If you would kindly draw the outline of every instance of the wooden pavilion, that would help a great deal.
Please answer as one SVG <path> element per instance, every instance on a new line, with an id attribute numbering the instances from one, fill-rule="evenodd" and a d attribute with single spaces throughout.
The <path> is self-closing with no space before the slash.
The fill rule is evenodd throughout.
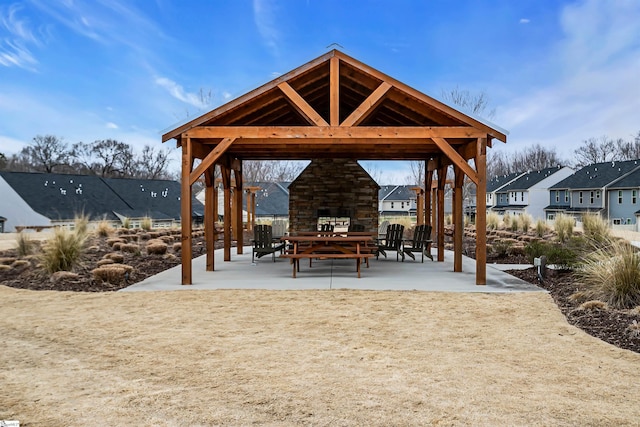
<path id="1" fill-rule="evenodd" d="M 234 209 L 236 218 L 231 218 L 231 203 L 242 206 L 242 160 L 306 160 L 320 158 L 342 158 L 358 160 L 408 160 L 425 162 L 425 189 L 435 188 L 434 192 L 426 191 L 420 199 L 426 209 L 420 210 L 426 224 L 434 224 L 438 261 L 444 261 L 444 201 L 447 170 L 453 168 L 454 272 L 462 272 L 463 210 L 462 188 L 465 175 L 476 185 L 476 232 L 476 284 L 486 285 L 486 148 L 491 146 L 493 138 L 506 143 L 506 132 L 461 112 L 404 84 L 337 50 L 333 50 L 163 135 L 162 142 L 175 138 L 182 151 L 182 218 L 191 218 L 192 185 L 203 175 L 206 183 L 205 202 L 206 271 L 214 271 L 214 174 L 216 165 L 220 168 L 224 194 L 224 258 L 227 262 L 231 256 L 231 223 L 242 224 L 242 209 Z M 192 284 L 192 226 L 190 221 L 182 221 L 182 284 Z M 242 231 L 236 234 L 238 254 L 242 253 Z M 232 179 L 236 190 L 231 197 Z M 194 168 L 196 158 L 202 161 Z"/>

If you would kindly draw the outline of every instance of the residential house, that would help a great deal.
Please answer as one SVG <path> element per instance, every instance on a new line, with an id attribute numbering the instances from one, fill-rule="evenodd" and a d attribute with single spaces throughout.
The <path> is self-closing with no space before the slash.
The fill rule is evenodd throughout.
<path id="1" fill-rule="evenodd" d="M 549 196 L 549 188 L 572 174 L 574 170 L 568 167 L 558 166 L 539 170 L 526 172 L 519 175 L 515 178 L 495 191 L 499 202 L 491 209 L 500 213 L 514 216 L 525 214 L 531 215 L 535 219 L 541 219 L 545 218 L 545 208 L 548 204 Z"/>
<path id="2" fill-rule="evenodd" d="M 378 199 L 379 201 L 379 207 L 378 211 L 381 216 L 402 216 L 415 215 L 417 210 L 416 192 L 411 189 L 417 187 L 414 185 L 384 185 L 380 187 Z"/>
<path id="3" fill-rule="evenodd" d="M 554 220 L 558 212 L 572 215 L 579 221 L 584 213 L 598 213 L 605 219 L 611 219 L 616 218 L 626 223 L 628 218 L 635 222 L 635 215 L 633 210 L 633 203 L 625 204 L 625 196 L 630 203 L 633 199 L 632 178 L 624 179 L 640 168 L 640 160 L 597 163 L 585 166 L 550 188 L 549 203 L 545 210 L 547 220 Z M 614 185 L 616 189 L 610 194 Z"/>
<path id="4" fill-rule="evenodd" d="M 494 210 L 491 208 L 506 206 L 508 203 L 507 193 L 499 193 L 503 195 L 500 200 L 498 192 L 504 187 L 519 177 L 523 173 L 511 173 L 513 174 L 501 175 L 494 177 L 487 182 L 486 199 L 486 204 L 487 210 Z"/>
<path id="5" fill-rule="evenodd" d="M 77 215 L 86 215 L 93 221 L 106 220 L 118 225 L 127 217 L 134 228 L 145 217 L 150 217 L 154 227 L 168 227 L 180 223 L 180 198 L 181 186 L 177 181 L 103 178 L 95 176 L 64 174 L 12 172 L 0 172 L 0 198 L 3 202 L 3 213 L 6 217 L 5 232 L 13 232 L 18 227 L 45 227 L 57 225 L 72 225 Z M 192 220 L 201 220 L 204 213 L 204 206 L 194 198 Z"/>
<path id="6" fill-rule="evenodd" d="M 607 189 L 606 198 L 608 209 L 606 219 L 614 226 L 625 226 L 634 231 L 639 231 L 640 219 L 639 221 L 640 211 L 640 168 L 634 170 L 630 173 L 612 183 Z"/>

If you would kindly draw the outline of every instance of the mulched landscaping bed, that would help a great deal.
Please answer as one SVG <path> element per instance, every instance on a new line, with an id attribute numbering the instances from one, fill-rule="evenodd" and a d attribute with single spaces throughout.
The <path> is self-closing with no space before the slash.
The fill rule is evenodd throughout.
<path id="1" fill-rule="evenodd" d="M 107 238 L 93 237 L 89 240 L 80 265 L 74 269 L 75 276 L 61 275 L 49 275 L 38 267 L 39 260 L 35 255 L 23 259 L 29 261 L 8 269 L 0 267 L 0 284 L 17 288 L 36 290 L 51 290 L 85 292 L 105 292 L 118 290 L 143 280 L 164 270 L 180 264 L 180 250 L 170 245 L 166 254 L 162 255 L 147 254 L 144 249 L 144 242 L 139 243 L 141 249 L 140 253 L 131 253 L 121 252 L 124 257 L 123 263 L 134 268 L 125 280 L 118 283 L 97 282 L 92 276 L 91 272 L 106 254 L 116 252 L 107 243 Z M 574 293 L 580 290 L 580 283 L 571 272 L 548 270 L 543 283 L 538 283 L 537 272 L 535 268 L 524 270 L 510 270 L 508 273 L 547 290 L 569 322 L 593 336 L 618 347 L 640 353 L 640 336 L 634 336 L 628 329 L 634 320 L 640 323 L 640 315 L 637 311 L 609 309 L 605 310 L 579 310 L 579 303 L 569 298 Z M 487 263 L 517 264 L 529 262 L 523 255 L 511 255 L 504 257 L 497 257 L 493 254 L 488 254 Z M 201 256 L 204 246 L 203 232 L 194 233 L 193 244 L 193 257 Z M 15 250 L 0 251 L 0 265 L 19 258 Z M 465 255 L 474 256 L 475 240 L 471 238 L 464 238 Z M 249 243 L 251 236 L 245 234 L 245 241 Z M 216 242 L 216 248 L 221 247 L 222 242 Z"/>

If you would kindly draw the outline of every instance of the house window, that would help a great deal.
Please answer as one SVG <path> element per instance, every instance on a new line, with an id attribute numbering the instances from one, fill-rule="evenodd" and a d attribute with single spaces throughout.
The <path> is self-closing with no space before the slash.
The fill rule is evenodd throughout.
<path id="1" fill-rule="evenodd" d="M 551 221 L 555 220 L 555 214 L 553 213 L 548 213 L 547 216 L 547 220 Z"/>
<path id="2" fill-rule="evenodd" d="M 560 197 L 560 193 L 557 189 L 555 192 L 555 200 L 558 204 L 559 203 Z"/>
<path id="3" fill-rule="evenodd" d="M 594 193 L 592 190 L 590 193 L 590 204 L 593 204 L 594 202 Z"/>
<path id="4" fill-rule="evenodd" d="M 520 193 L 521 199 L 521 201 L 524 201 L 524 192 L 522 192 Z"/>
<path id="5" fill-rule="evenodd" d="M 600 191 L 598 191 L 600 190 L 596 191 L 596 198 L 599 199 L 600 197 Z"/>
<path id="6" fill-rule="evenodd" d="M 626 224 L 632 224 L 631 219 L 632 218 L 627 218 L 626 220 Z"/>
<path id="7" fill-rule="evenodd" d="M 637 200 L 637 190 L 632 190 L 632 203 L 635 204 L 636 204 Z"/>
<path id="8" fill-rule="evenodd" d="M 618 192 L 618 204 L 622 204 L 623 200 L 623 192 L 624 191 L 620 190 Z"/>
<path id="9" fill-rule="evenodd" d="M 583 202 L 583 193 L 581 190 L 579 193 L 579 204 L 582 204 Z"/>
<path id="10" fill-rule="evenodd" d="M 403 202 L 401 202 L 401 209 L 404 209 L 405 205 L 404 207 L 405 203 Z"/>
<path id="11" fill-rule="evenodd" d="M 620 225 L 621 223 L 621 219 L 617 218 L 614 218 L 612 221 L 614 225 Z"/>
<path id="12" fill-rule="evenodd" d="M 569 191 L 567 190 L 565 190 L 565 203 L 568 203 L 569 201 Z"/>
<path id="13" fill-rule="evenodd" d="M 394 207 L 394 202 L 391 202 L 391 209 L 395 208 Z"/>

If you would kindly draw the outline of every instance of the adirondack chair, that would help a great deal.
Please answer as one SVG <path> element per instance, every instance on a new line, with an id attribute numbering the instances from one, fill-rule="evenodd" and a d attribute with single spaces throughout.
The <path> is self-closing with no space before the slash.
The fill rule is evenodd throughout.
<path id="1" fill-rule="evenodd" d="M 285 242 L 274 241 L 272 227 L 271 225 L 256 225 L 254 228 L 254 238 L 252 241 L 253 250 L 252 251 L 252 263 L 254 262 L 254 258 L 260 258 L 265 255 L 272 254 L 273 262 L 275 262 L 275 254 L 278 250 L 282 253 L 285 247 Z"/>
<path id="2" fill-rule="evenodd" d="M 381 254 L 387 257 L 386 252 L 387 250 L 391 250 L 396 251 L 397 255 L 397 261 L 401 257 L 404 262 L 404 253 L 402 250 L 402 243 L 404 230 L 404 226 L 400 224 L 390 224 L 387 228 L 386 233 L 384 238 L 380 240 L 376 256 L 377 260 Z"/>
<path id="3" fill-rule="evenodd" d="M 403 240 L 403 244 L 402 251 L 414 260 L 415 260 L 414 252 L 420 252 L 422 255 L 421 262 L 424 262 L 425 255 L 433 261 L 433 257 L 430 252 L 432 243 L 431 236 L 432 227 L 429 225 L 417 225 L 414 230 L 413 240 Z"/>
<path id="4" fill-rule="evenodd" d="M 389 221 L 386 220 L 379 224 L 378 231 L 378 238 L 380 239 L 384 239 L 386 236 L 387 229 L 389 225 Z"/>

